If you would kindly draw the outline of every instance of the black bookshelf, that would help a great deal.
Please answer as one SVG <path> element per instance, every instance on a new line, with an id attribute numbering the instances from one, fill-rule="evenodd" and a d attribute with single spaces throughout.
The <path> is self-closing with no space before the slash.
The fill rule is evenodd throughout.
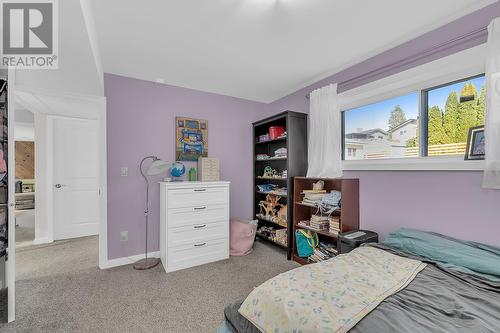
<path id="1" fill-rule="evenodd" d="M 276 245 L 277 247 L 286 248 L 287 256 L 288 261 L 292 259 L 293 205 L 293 178 L 297 176 L 305 176 L 307 169 L 307 114 L 290 111 L 286 111 L 253 123 L 253 130 L 254 174 L 253 178 L 254 190 L 254 218 L 258 219 L 259 223 L 258 228 L 263 226 L 272 227 L 276 229 L 287 228 L 287 246 L 273 241 L 261 233 L 257 233 L 257 237 Z M 256 217 L 260 212 L 259 202 L 266 199 L 266 193 L 257 191 L 257 184 L 273 184 L 287 188 L 287 195 L 281 197 L 280 203 L 287 204 L 287 225 L 283 226 L 279 225 L 272 221 Z M 259 137 L 268 133 L 271 126 L 280 126 L 285 128 L 286 133 L 286 137 L 282 137 L 272 140 L 264 141 L 259 141 Z M 287 178 L 262 178 L 265 166 L 269 166 L 279 172 L 287 170 Z M 284 147 L 288 150 L 286 158 L 281 158 L 261 160 L 256 159 L 258 154 L 266 154 L 269 156 L 274 156 L 274 152 L 278 149 Z"/>

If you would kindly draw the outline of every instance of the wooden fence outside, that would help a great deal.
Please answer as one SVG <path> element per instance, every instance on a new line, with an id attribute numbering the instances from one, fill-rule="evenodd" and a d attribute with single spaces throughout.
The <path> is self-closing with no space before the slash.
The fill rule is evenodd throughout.
<path id="1" fill-rule="evenodd" d="M 460 155 L 464 155 L 466 150 L 466 141 L 461 143 L 431 145 L 428 146 L 428 156 L 439 156 Z M 376 159 L 389 158 L 393 157 L 390 151 L 382 151 L 376 152 L 368 153 L 364 155 L 364 159 Z M 404 157 L 406 158 L 419 157 L 419 147 L 405 147 Z"/>

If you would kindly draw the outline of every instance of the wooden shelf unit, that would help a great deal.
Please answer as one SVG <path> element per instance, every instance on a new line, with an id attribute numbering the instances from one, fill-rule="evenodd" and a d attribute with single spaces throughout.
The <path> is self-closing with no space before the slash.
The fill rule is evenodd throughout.
<path id="1" fill-rule="evenodd" d="M 341 232 L 359 229 L 359 179 L 337 178 L 338 179 L 323 178 L 317 178 L 295 177 L 294 180 L 293 199 L 294 205 L 293 209 L 292 244 L 292 259 L 302 265 L 308 263 L 307 259 L 298 257 L 295 239 L 295 231 L 301 228 L 306 230 L 298 225 L 299 221 L 308 220 L 318 211 L 316 207 L 302 203 L 303 196 L 301 193 L 305 190 L 311 190 L 314 183 L 320 180 L 324 180 L 324 190 L 328 191 L 337 190 L 341 192 L 341 209 L 332 213 L 332 215 L 340 216 L 340 228 Z M 324 231 L 317 232 L 319 240 L 331 243 L 336 244 L 337 250 L 341 249 L 337 241 L 337 236 Z"/>
<path id="2" fill-rule="evenodd" d="M 257 191 L 256 185 L 263 184 L 273 184 L 287 188 L 287 196 L 281 196 L 280 203 L 287 204 L 287 226 L 280 226 L 273 222 L 260 218 L 258 228 L 264 226 L 287 229 L 287 245 L 271 241 L 257 234 L 258 237 L 267 240 L 276 245 L 287 250 L 287 256 L 288 260 L 292 260 L 292 240 L 293 196 L 293 177 L 306 175 L 307 169 L 307 114 L 299 113 L 291 111 L 286 111 L 253 123 L 254 183 L 254 197 L 253 201 L 254 211 L 254 218 L 260 211 L 259 202 L 265 199 L 267 194 Z M 263 142 L 257 142 L 258 136 L 268 133 L 271 126 L 281 126 L 285 128 L 286 136 L 276 139 Z M 287 170 L 287 177 L 282 179 L 278 178 L 262 178 L 265 166 L 269 166 L 279 171 Z M 258 161 L 255 157 L 259 154 L 266 154 L 272 157 L 277 149 L 283 147 L 287 149 L 287 157 L 273 158 Z"/>

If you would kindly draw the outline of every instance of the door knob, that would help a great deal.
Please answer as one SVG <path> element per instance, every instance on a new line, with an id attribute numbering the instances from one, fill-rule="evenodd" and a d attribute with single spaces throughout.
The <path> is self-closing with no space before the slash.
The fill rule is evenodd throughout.
<path id="1" fill-rule="evenodd" d="M 59 189 L 60 188 L 65 186 L 67 185 L 59 184 L 60 183 L 56 184 L 55 183 L 54 187 Z"/>

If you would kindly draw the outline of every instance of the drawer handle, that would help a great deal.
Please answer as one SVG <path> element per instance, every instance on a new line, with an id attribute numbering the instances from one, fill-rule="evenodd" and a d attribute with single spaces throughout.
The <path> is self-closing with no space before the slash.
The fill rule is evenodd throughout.
<path id="1" fill-rule="evenodd" d="M 194 189 L 195 192 L 204 192 L 207 190 L 205 189 Z"/>
<path id="2" fill-rule="evenodd" d="M 203 210 L 207 208 L 206 206 L 201 206 L 203 207 L 194 207 L 194 210 Z"/>
<path id="3" fill-rule="evenodd" d="M 195 225 L 194 228 L 196 229 L 205 228 L 206 226 L 206 224 L 202 225 Z"/>
<path id="4" fill-rule="evenodd" d="M 195 247 L 201 247 L 206 245 L 206 243 L 201 243 L 197 244 L 194 244 Z"/>

